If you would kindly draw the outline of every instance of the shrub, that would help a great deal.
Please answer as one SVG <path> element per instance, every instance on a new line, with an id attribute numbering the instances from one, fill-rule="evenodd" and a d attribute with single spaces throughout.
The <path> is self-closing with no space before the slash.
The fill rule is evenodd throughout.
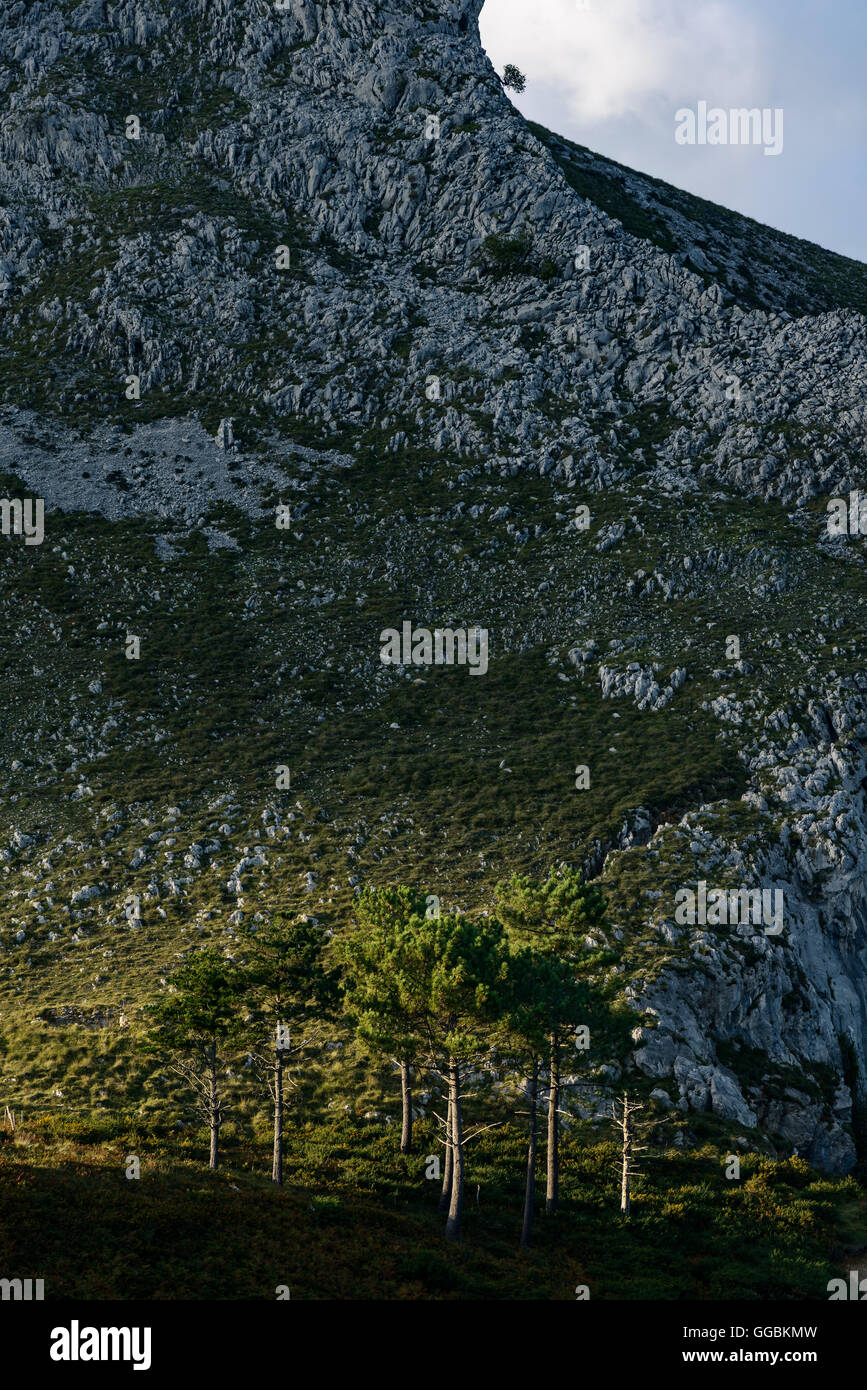
<path id="1" fill-rule="evenodd" d="M 462 1289 L 467 1282 L 459 1271 L 451 1269 L 443 1255 L 438 1251 L 429 1248 L 421 1247 L 399 1259 L 397 1267 L 401 1278 L 421 1281 L 429 1291 L 454 1291 Z"/>
<path id="2" fill-rule="evenodd" d="M 530 238 L 525 232 L 513 238 L 496 235 L 489 236 L 482 244 L 482 254 L 491 269 L 502 274 L 526 272 L 529 268 L 532 245 Z"/>
<path id="3" fill-rule="evenodd" d="M 311 1209 L 316 1220 L 321 1223 L 342 1223 L 347 1216 L 340 1197 L 327 1195 L 316 1197 L 311 1204 Z"/>
<path id="4" fill-rule="evenodd" d="M 558 270 L 556 263 L 547 257 L 540 261 L 535 259 L 532 238 L 525 229 L 512 238 L 496 234 L 486 238 L 481 247 L 481 256 L 487 270 L 496 277 L 512 274 L 532 275 L 546 282 L 556 277 Z"/>

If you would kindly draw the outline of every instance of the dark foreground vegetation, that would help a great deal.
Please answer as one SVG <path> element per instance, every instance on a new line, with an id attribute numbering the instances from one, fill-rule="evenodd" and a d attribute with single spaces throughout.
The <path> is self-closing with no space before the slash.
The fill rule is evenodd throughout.
<path id="1" fill-rule="evenodd" d="M 432 1121 L 416 1124 L 417 1153 L 400 1155 L 395 1125 L 350 1118 L 287 1130 L 284 1187 L 275 1187 L 268 1175 L 269 1148 L 226 1127 L 223 1168 L 212 1173 L 203 1166 L 208 1134 L 146 1131 L 105 1121 L 29 1123 L 0 1140 L 0 1269 L 9 1274 L 46 1278 L 46 1299 L 277 1299 L 378 1299 L 577 1299 L 584 1285 L 591 1299 L 827 1299 L 827 1280 L 859 1264 L 855 1251 L 867 1241 L 867 1199 L 855 1178 L 823 1178 L 798 1159 L 779 1161 L 745 1155 L 739 1183 L 724 1180 L 725 1150 L 706 1135 L 713 1121 L 692 1120 L 691 1150 L 652 1146 L 627 1221 L 619 1217 L 618 1149 L 613 1136 L 579 1123 L 562 1136 L 561 1208 L 554 1217 L 539 1216 L 533 1246 L 519 1250 L 525 1152 L 524 1128 L 509 1126 L 482 1134 L 468 1149 L 465 1240 L 444 1242 L 437 1183 L 425 1179 L 426 1157 L 438 1149 Z M 125 1177 L 132 1153 L 141 1161 L 141 1178 Z"/>

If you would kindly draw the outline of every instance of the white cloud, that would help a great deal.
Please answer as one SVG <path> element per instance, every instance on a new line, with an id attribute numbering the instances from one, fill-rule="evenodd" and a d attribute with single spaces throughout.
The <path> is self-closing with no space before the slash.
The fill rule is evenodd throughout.
<path id="1" fill-rule="evenodd" d="M 514 62 L 526 73 L 529 83 L 540 83 L 558 97 L 573 118 L 591 123 L 649 114 L 649 108 L 706 100 L 727 104 L 757 97 L 758 40 L 752 23 L 728 0 L 623 0 L 565 0 L 486 0 L 480 22 L 483 42 L 493 63 L 501 71 L 506 62 Z"/>

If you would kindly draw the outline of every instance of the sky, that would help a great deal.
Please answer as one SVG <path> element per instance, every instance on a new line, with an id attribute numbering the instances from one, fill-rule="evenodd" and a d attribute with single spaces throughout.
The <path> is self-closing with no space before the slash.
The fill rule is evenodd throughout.
<path id="1" fill-rule="evenodd" d="M 867 262 L 867 0 L 531 0 L 486 0 L 480 21 L 482 41 L 497 70 L 514 62 L 528 78 L 525 93 L 510 96 L 524 115 L 602 154 L 782 230 Z M 778 155 L 766 155 L 761 144 L 678 144 L 676 112 L 688 108 L 697 113 L 700 101 L 725 111 L 742 107 L 782 111 L 782 149 Z"/>

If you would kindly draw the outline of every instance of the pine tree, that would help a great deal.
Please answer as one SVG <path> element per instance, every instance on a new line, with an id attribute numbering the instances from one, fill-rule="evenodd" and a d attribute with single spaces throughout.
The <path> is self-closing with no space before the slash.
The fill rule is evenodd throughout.
<path id="1" fill-rule="evenodd" d="M 337 972 L 324 964 L 325 932 L 308 917 L 292 918 L 281 913 L 249 937 L 248 960 L 243 974 L 253 1002 L 251 1021 L 256 1038 L 249 1054 L 260 1073 L 265 1075 L 273 1106 L 273 1140 L 272 1181 L 281 1186 L 283 1179 L 284 1090 L 287 1077 L 286 1065 L 290 1058 L 299 1058 L 321 1039 L 324 1021 L 335 1011 L 338 995 Z"/>
<path id="2" fill-rule="evenodd" d="M 219 1162 L 219 1135 L 225 1112 L 224 1102 L 219 1090 L 218 1077 L 224 1065 L 220 1049 L 240 1036 L 240 1016 L 244 983 L 237 967 L 216 948 L 204 948 L 169 978 L 173 992 L 169 998 L 147 1010 L 152 1022 L 152 1029 L 144 1045 L 146 1051 L 168 1056 L 170 1068 L 182 1077 L 194 1094 L 196 1106 L 208 1126 L 210 1138 L 209 1168 L 216 1170 Z"/>
<path id="3" fill-rule="evenodd" d="M 488 1053 L 496 1024 L 508 1009 L 510 988 L 507 939 L 501 923 L 483 918 L 472 921 L 456 913 L 414 925 L 420 949 L 415 952 L 424 985 L 426 1007 L 423 1022 L 431 1063 L 446 1081 L 448 1092 L 449 1149 L 451 1156 L 451 1176 L 446 1234 L 449 1240 L 460 1236 L 463 1205 L 465 1142 L 463 1107 L 465 1072 L 470 1064 Z"/>
<path id="4" fill-rule="evenodd" d="M 359 1037 L 376 1053 L 391 1058 L 400 1071 L 402 1119 L 400 1148 L 404 1154 L 412 1151 L 412 1079 L 421 1040 L 421 1023 L 426 1007 L 418 954 L 419 932 L 424 935 L 426 896 L 409 887 L 388 886 L 364 889 L 356 905 L 355 924 L 338 944 L 337 953 L 343 967 L 342 989 L 346 1007 Z"/>
<path id="5" fill-rule="evenodd" d="M 538 1095 L 541 1058 L 553 1034 L 562 1039 L 568 1031 L 587 1023 L 602 1007 L 588 985 L 577 979 L 569 963 L 547 953 L 525 947 L 514 952 L 510 961 L 511 997 L 506 1026 L 506 1040 L 517 1061 L 526 1067 L 526 1091 L 530 1105 L 527 1171 L 521 1241 L 522 1248 L 529 1244 L 533 1224 L 536 1164 Z"/>
<path id="6" fill-rule="evenodd" d="M 606 924 L 606 903 L 599 888 L 585 881 L 580 871 L 563 867 L 550 871 L 544 883 L 518 874 L 496 888 L 497 911 L 508 928 L 512 940 L 568 961 L 576 977 L 584 976 L 606 963 L 609 953 L 586 947 L 585 936 Z M 559 1131 L 561 1070 L 564 1041 L 563 1031 L 555 1027 L 548 1036 L 547 1177 L 546 1212 L 555 1214 L 559 1201 Z"/>

